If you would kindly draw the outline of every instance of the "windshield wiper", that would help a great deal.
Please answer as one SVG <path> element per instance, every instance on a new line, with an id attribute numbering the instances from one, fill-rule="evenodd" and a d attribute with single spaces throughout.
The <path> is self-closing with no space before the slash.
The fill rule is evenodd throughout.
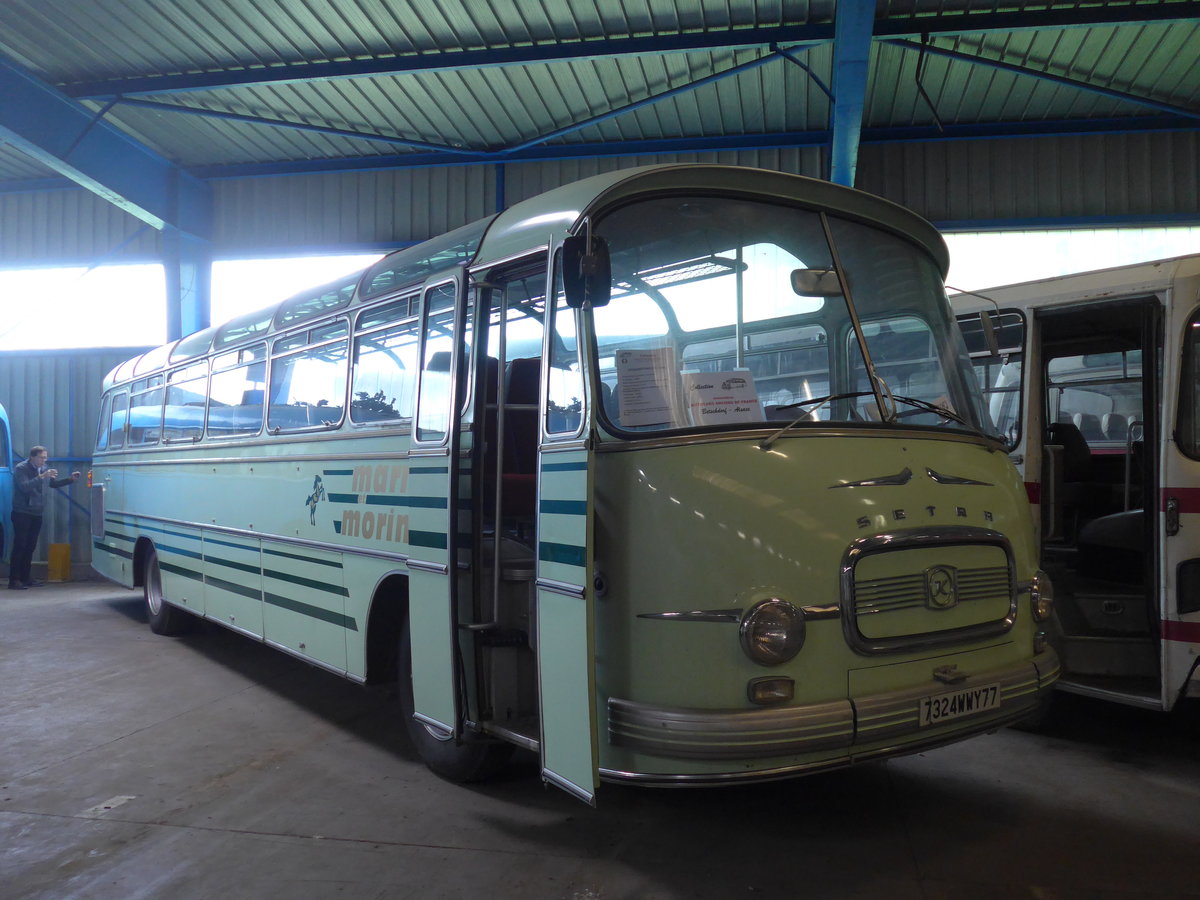
<path id="1" fill-rule="evenodd" d="M 818 407 L 826 403 L 844 399 L 849 399 L 867 396 L 874 396 L 873 391 L 858 391 L 833 394 L 821 397 L 807 399 L 775 407 L 776 411 L 787 410 L 816 405 Z M 785 426 L 761 441 L 758 449 L 767 450 L 783 434 L 810 416 L 816 410 L 808 410 Z"/>
<path id="2" fill-rule="evenodd" d="M 890 417 L 889 421 L 893 422 L 899 418 L 924 412 L 934 413 L 944 419 L 956 422 L 973 431 L 980 434 L 985 434 L 979 427 L 974 424 L 947 407 L 917 398 L 901 395 L 892 394 L 891 397 L 894 401 L 916 407 L 916 410 L 905 413 L 896 412 Z"/>

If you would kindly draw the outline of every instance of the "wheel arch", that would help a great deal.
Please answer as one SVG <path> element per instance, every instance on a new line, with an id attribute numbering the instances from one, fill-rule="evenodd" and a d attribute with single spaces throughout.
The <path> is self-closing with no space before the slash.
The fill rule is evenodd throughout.
<path id="1" fill-rule="evenodd" d="M 134 548 L 132 559 L 132 583 L 134 587 L 144 587 L 145 577 L 145 564 L 150 552 L 156 552 L 155 545 L 151 539 L 143 536 L 138 538 Z"/>
<path id="2" fill-rule="evenodd" d="M 379 684 L 395 681 L 397 677 L 397 647 L 402 625 L 408 614 L 409 589 L 407 576 L 400 573 L 391 573 L 383 578 L 374 591 L 368 614 L 366 641 L 366 684 Z"/>

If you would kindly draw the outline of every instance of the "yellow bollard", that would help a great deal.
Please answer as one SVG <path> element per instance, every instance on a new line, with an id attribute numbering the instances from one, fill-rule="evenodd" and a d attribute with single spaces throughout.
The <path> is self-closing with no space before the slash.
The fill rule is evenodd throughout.
<path id="1" fill-rule="evenodd" d="M 56 543 L 48 545 L 48 568 L 47 581 L 52 582 L 64 582 L 70 580 L 71 572 L 71 566 L 70 545 L 66 543 Z"/>

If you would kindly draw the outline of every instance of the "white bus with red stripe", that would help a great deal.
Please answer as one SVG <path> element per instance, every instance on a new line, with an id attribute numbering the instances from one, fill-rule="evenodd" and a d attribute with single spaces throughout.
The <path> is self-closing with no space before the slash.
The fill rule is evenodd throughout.
<path id="1" fill-rule="evenodd" d="M 1039 535 L 1043 566 L 1056 586 L 1055 637 L 1063 664 L 1059 689 L 1165 711 L 1197 705 L 1200 692 L 1200 257 L 1196 255 L 989 289 L 951 298 L 992 415 L 1025 481 Z"/>

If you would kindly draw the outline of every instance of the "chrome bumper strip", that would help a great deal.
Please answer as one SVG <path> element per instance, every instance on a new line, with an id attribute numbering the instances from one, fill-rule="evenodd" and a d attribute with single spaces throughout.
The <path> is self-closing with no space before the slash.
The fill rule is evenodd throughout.
<path id="1" fill-rule="evenodd" d="M 659 707 L 618 698 L 608 700 L 609 740 L 614 745 L 661 757 L 708 760 L 769 758 L 811 753 L 815 751 L 846 748 L 851 759 L 842 757 L 817 764 L 824 769 L 874 755 L 895 755 L 981 733 L 1022 718 L 1035 707 L 1040 693 L 1052 687 L 1060 666 L 1055 652 L 1049 649 L 1032 661 L 980 672 L 955 685 L 932 684 L 912 689 L 805 706 L 768 709 L 702 709 Z M 920 727 L 919 706 L 922 697 L 988 684 L 999 684 L 1002 692 L 1000 708 L 953 719 L 940 726 Z M 810 768 L 810 764 L 744 774 L 770 778 L 772 771 L 793 772 Z M 607 777 L 629 780 L 644 780 L 639 774 L 610 772 Z M 719 775 L 694 776 L 707 781 L 722 780 Z M 921 733 L 927 731 L 929 740 L 920 740 Z M 910 739 L 899 746 L 896 741 L 902 738 Z M 653 782 L 661 776 L 645 776 Z"/>

